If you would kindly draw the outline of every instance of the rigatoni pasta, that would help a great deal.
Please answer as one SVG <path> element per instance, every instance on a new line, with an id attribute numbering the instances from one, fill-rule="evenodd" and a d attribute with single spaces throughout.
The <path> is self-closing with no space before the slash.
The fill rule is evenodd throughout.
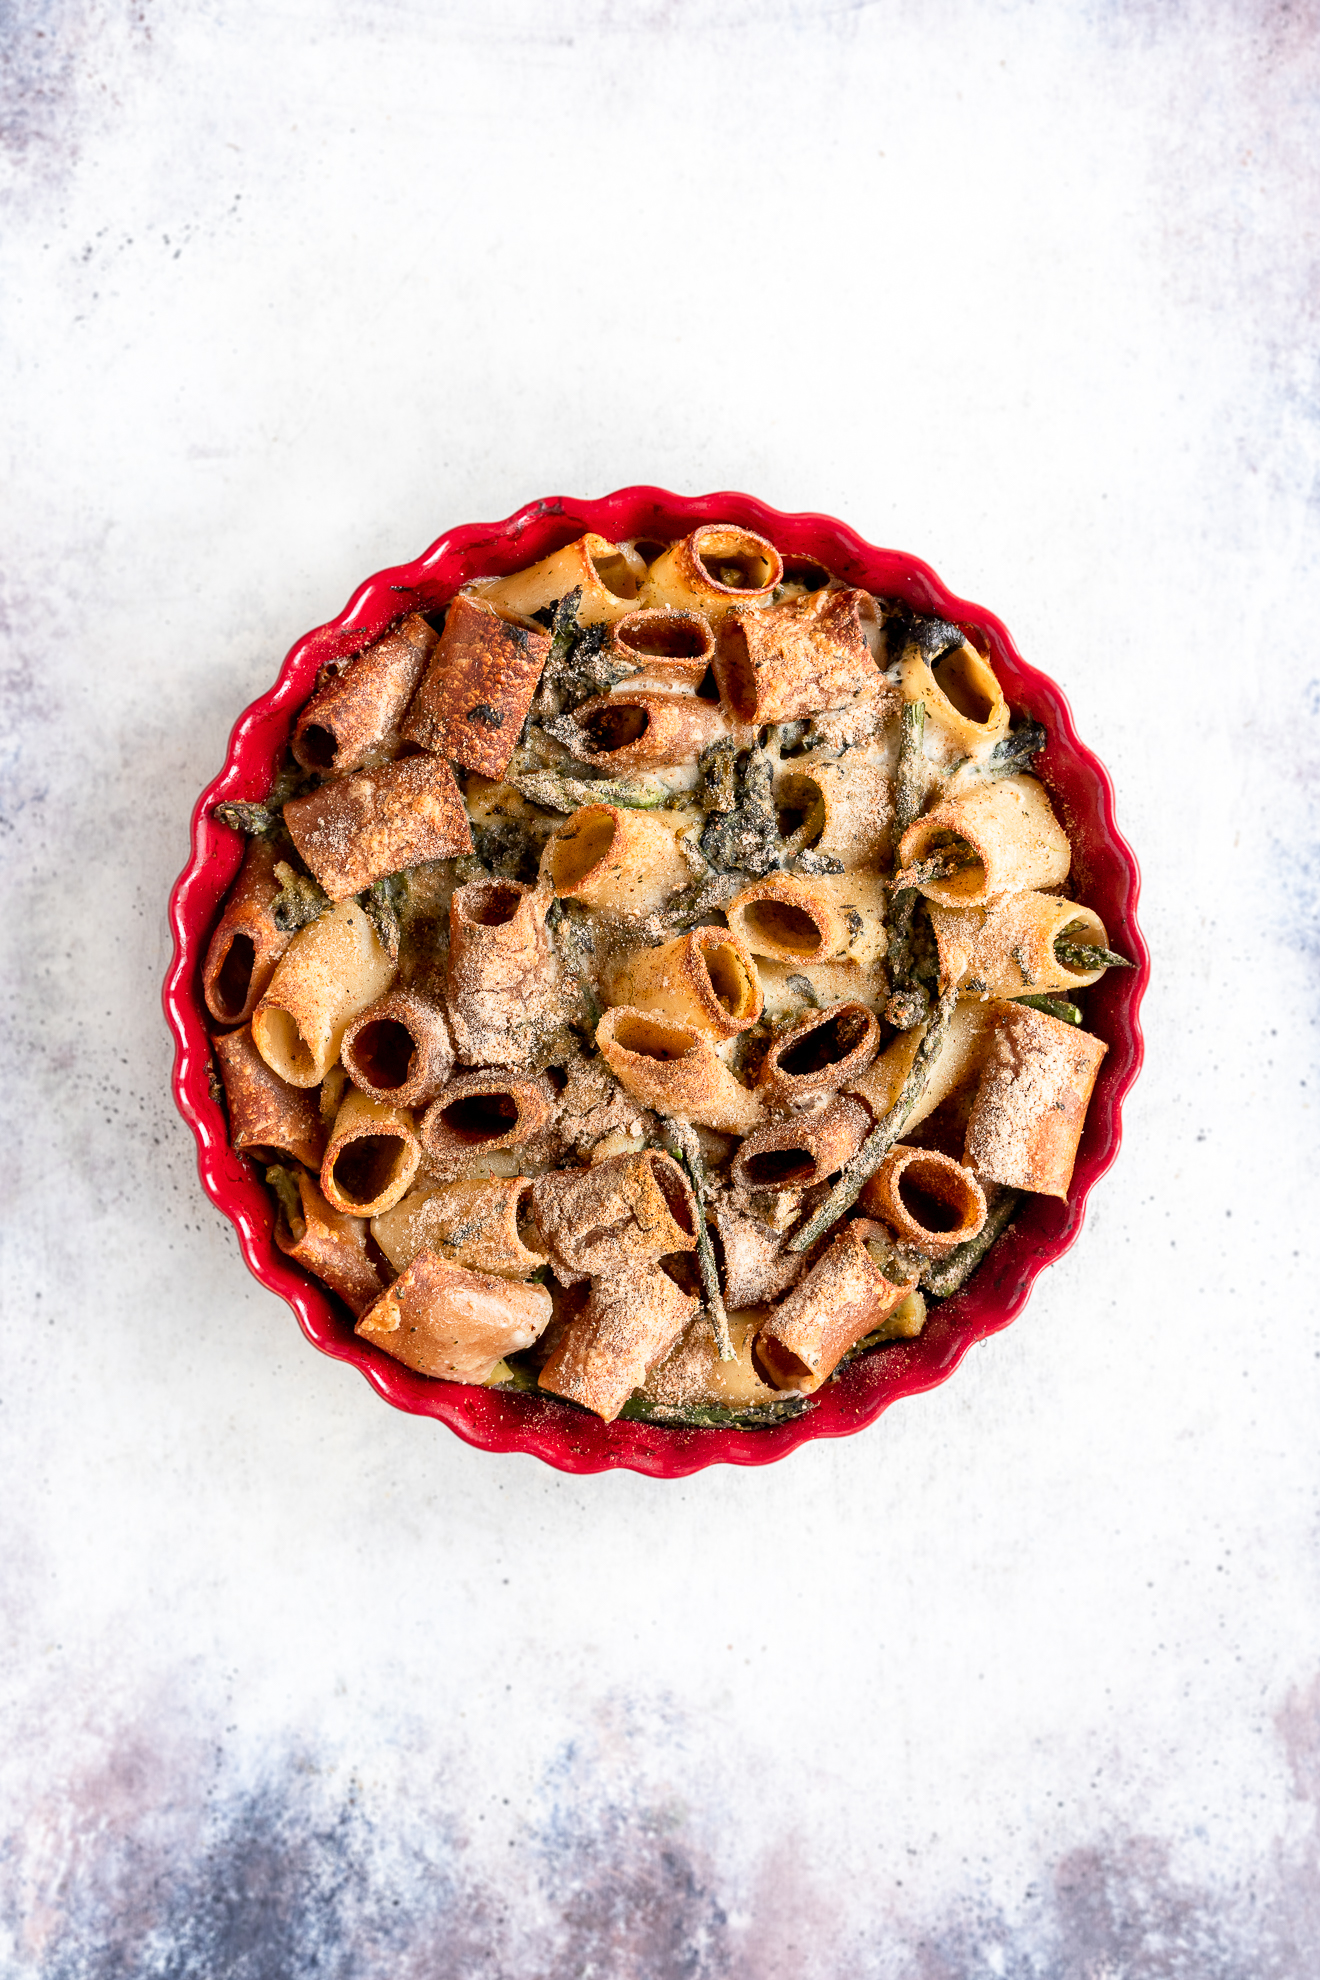
<path id="1" fill-rule="evenodd" d="M 532 565 L 427 602 L 319 682 L 293 726 L 292 757 L 265 803 L 220 807 L 218 816 L 255 834 L 211 941 L 202 976 L 234 1148 L 264 1165 L 276 1201 L 276 1242 L 344 1302 L 362 1340 L 428 1379 L 498 1385 L 614 1419 L 754 1428 L 801 1412 L 848 1361 L 915 1336 L 1009 1226 L 1021 1192 L 1065 1196 L 1105 1044 L 1084 1028 L 1080 998 L 1122 959 L 1095 910 L 1065 892 L 1073 848 L 1032 765 L 1048 738 L 1009 709 L 991 662 L 966 632 L 812 566 L 786 568 L 775 544 L 718 522 L 664 546 L 580 536 Z"/>

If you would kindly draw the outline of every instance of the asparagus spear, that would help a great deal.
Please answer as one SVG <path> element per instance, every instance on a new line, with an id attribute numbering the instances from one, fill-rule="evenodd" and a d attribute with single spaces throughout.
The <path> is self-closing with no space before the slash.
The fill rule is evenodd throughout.
<path id="1" fill-rule="evenodd" d="M 905 891 L 943 880 L 980 863 L 980 856 L 969 846 L 963 844 L 938 849 L 929 858 L 901 871 L 896 877 L 900 888 Z"/>
<path id="2" fill-rule="evenodd" d="M 706 1402 L 675 1404 L 653 1402 L 639 1390 L 635 1392 L 619 1413 L 622 1420 L 650 1422 L 676 1427 L 756 1429 L 765 1428 L 800 1417 L 815 1406 L 802 1396 L 738 1407 Z"/>
<path id="3" fill-rule="evenodd" d="M 669 788 L 654 777 L 632 780 L 592 780 L 557 774 L 548 770 L 507 774 L 506 780 L 529 800 L 545 809 L 567 813 L 589 804 L 609 804 L 626 808 L 650 809 L 662 805 L 670 795 Z"/>
<path id="4" fill-rule="evenodd" d="M 294 932 L 318 918 L 331 904 L 328 895 L 310 875 L 300 873 L 287 862 L 276 862 L 274 871 L 281 884 L 281 891 L 271 904 L 272 920 L 282 932 Z"/>
<path id="5" fill-rule="evenodd" d="M 719 1277 L 706 1219 L 704 1166 L 700 1145 L 690 1121 L 673 1117 L 664 1123 L 671 1148 L 688 1173 L 697 1206 L 697 1260 L 707 1307 L 721 1361 L 731 1361 L 737 1358 L 732 1345 Z"/>
<path id="6" fill-rule="evenodd" d="M 282 823 L 281 813 L 262 802 L 226 801 L 213 806 L 211 815 L 219 822 L 248 836 L 270 836 Z"/>
<path id="7" fill-rule="evenodd" d="M 1044 748 L 1048 740 L 1047 732 L 1041 723 L 1030 719 L 1021 727 L 1002 738 L 990 754 L 985 766 L 987 774 L 998 776 L 1018 774 L 1028 769 L 1033 756 Z"/>
<path id="8" fill-rule="evenodd" d="M 404 886 L 403 875 L 397 873 L 377 880 L 357 898 L 373 925 L 380 941 L 391 961 L 398 961 L 401 936 L 399 905 Z"/>
<path id="9" fill-rule="evenodd" d="M 952 984 L 942 995 L 896 1101 L 844 1169 L 842 1175 L 810 1221 L 788 1239 L 790 1250 L 805 1251 L 819 1236 L 851 1208 L 863 1187 L 900 1135 L 911 1112 L 924 1091 L 957 1004 L 958 988 Z"/>
<path id="10" fill-rule="evenodd" d="M 924 701 L 916 700 L 905 705 L 901 721 L 899 752 L 894 791 L 895 819 L 895 836 L 900 837 L 919 815 L 922 795 L 919 782 L 919 768 L 923 754 L 925 709 Z"/>
<path id="11" fill-rule="evenodd" d="M 1021 1202 L 1021 1192 L 1007 1190 L 991 1207 L 984 1225 L 976 1237 L 958 1246 L 941 1261 L 931 1263 L 921 1275 L 920 1284 L 935 1296 L 945 1298 L 960 1289 L 1013 1219 Z"/>
<path id="12" fill-rule="evenodd" d="M 1068 941 L 1065 936 L 1059 936 L 1054 945 L 1055 958 L 1066 967 L 1079 971 L 1088 971 L 1111 967 L 1130 968 L 1135 966 L 1132 962 L 1107 948 Z"/>
<path id="13" fill-rule="evenodd" d="M 1079 1007 L 1071 1001 L 1057 997 L 1043 994 L 1021 996 L 1011 1000 L 1042 1012 L 1068 1024 L 1080 1026 L 1082 1022 L 1082 1013 Z"/>

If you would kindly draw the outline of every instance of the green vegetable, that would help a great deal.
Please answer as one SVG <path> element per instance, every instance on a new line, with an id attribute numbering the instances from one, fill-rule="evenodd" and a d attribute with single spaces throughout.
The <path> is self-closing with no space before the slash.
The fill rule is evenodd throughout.
<path id="1" fill-rule="evenodd" d="M 670 796 L 669 788 L 654 777 L 634 780 L 588 779 L 558 774 L 549 770 L 527 772 L 507 772 L 506 781 L 532 802 L 545 809 L 568 813 L 588 804 L 606 804 L 626 808 L 652 809 L 664 804 Z"/>
<path id="2" fill-rule="evenodd" d="M 805 1251 L 817 1238 L 851 1208 L 863 1187 L 900 1135 L 914 1107 L 924 1091 L 946 1035 L 957 1001 L 957 986 L 950 986 L 941 996 L 928 1029 L 922 1039 L 897 1100 L 844 1169 L 842 1175 L 811 1219 L 788 1239 L 789 1250 Z"/>
<path id="3" fill-rule="evenodd" d="M 274 1196 L 279 1214 L 288 1226 L 295 1242 L 301 1238 L 305 1227 L 301 1195 L 294 1172 L 284 1165 L 271 1165 L 264 1170 L 266 1184 Z"/>
<path id="4" fill-rule="evenodd" d="M 984 767 L 987 774 L 997 776 L 1019 774 L 1029 768 L 1031 760 L 1048 743 L 1048 733 L 1041 723 L 1031 720 L 1002 738 L 987 758 Z"/>
<path id="5" fill-rule="evenodd" d="M 909 888 L 916 889 L 932 883 L 937 883 L 981 863 L 980 855 L 964 842 L 938 847 L 929 857 L 904 870 L 900 876 L 905 890 Z"/>
<path id="6" fill-rule="evenodd" d="M 923 756 L 925 709 L 924 701 L 918 700 L 905 704 L 901 721 L 899 752 L 894 788 L 895 838 L 899 839 L 919 815 L 922 795 L 920 773 Z"/>
<path id="7" fill-rule="evenodd" d="M 272 837 L 282 826 L 281 812 L 271 809 L 265 802 L 225 801 L 212 807 L 212 817 L 225 826 L 251 837 Z"/>
<path id="8" fill-rule="evenodd" d="M 1071 942 L 1062 934 L 1054 944 L 1055 959 L 1066 967 L 1081 972 L 1096 970 L 1111 967 L 1132 968 L 1136 965 L 1119 954 L 1103 947 Z"/>
<path id="9" fill-rule="evenodd" d="M 988 1211 L 986 1222 L 976 1237 L 958 1246 L 941 1261 L 932 1262 L 921 1275 L 920 1285 L 938 1298 L 945 1298 L 960 1289 L 1013 1219 L 1022 1200 L 1019 1192 L 1008 1190 L 997 1200 Z"/>
<path id="10" fill-rule="evenodd" d="M 271 914 L 277 928 L 286 933 L 294 932 L 315 920 L 331 906 L 330 897 L 309 874 L 299 872 L 287 862 L 276 862 L 275 875 L 281 884 L 281 890 L 272 903 Z"/>
<path id="11" fill-rule="evenodd" d="M 377 880 L 357 898 L 378 936 L 391 961 L 397 961 L 401 936 L 399 909 L 406 886 L 404 874 L 396 873 Z"/>
<path id="12" fill-rule="evenodd" d="M 730 1406 L 704 1402 L 673 1404 L 654 1402 L 638 1389 L 620 1411 L 621 1420 L 651 1422 L 672 1427 L 755 1429 L 769 1428 L 802 1416 L 815 1406 L 804 1397 L 794 1397 L 757 1405 Z"/>
<path id="13" fill-rule="evenodd" d="M 1070 1001 L 1049 995 L 1038 994 L 1019 997 L 1012 1001 L 1040 1011 L 1061 1021 L 1079 1027 L 1082 1022 L 1082 1013 L 1078 1006 Z"/>
<path id="14" fill-rule="evenodd" d="M 736 798 L 731 809 L 712 810 L 700 835 L 700 850 L 713 866 L 722 871 L 738 870 L 759 878 L 782 866 L 784 855 L 772 793 L 772 768 L 769 756 L 758 748 L 749 751 L 736 770 Z M 726 801 L 721 791 L 720 804 Z"/>
<path id="15" fill-rule="evenodd" d="M 715 1337 L 721 1362 L 736 1360 L 736 1355 L 731 1342 L 721 1286 L 706 1218 L 704 1165 L 699 1141 L 690 1122 L 679 1117 L 664 1122 L 664 1132 L 673 1152 L 686 1170 L 696 1199 L 697 1216 L 696 1253 L 707 1310 Z"/>

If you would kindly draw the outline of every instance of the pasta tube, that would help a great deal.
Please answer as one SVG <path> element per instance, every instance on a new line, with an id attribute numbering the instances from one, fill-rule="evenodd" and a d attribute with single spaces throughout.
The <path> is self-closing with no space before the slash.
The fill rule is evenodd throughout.
<path id="1" fill-rule="evenodd" d="M 370 1217 L 392 1208 L 408 1192 L 419 1165 L 421 1151 L 411 1116 L 399 1107 L 386 1105 L 350 1086 L 341 1102 L 321 1166 L 320 1185 L 326 1200 L 337 1210 L 360 1217 Z"/>
<path id="2" fill-rule="evenodd" d="M 630 1273 L 642 1262 L 696 1248 L 698 1211 L 694 1194 L 679 1164 L 656 1149 L 610 1157 L 586 1169 L 553 1171 L 536 1179 L 532 1186 L 532 1204 L 536 1225 L 557 1277 L 568 1285 L 581 1278 Z"/>
<path id="3" fill-rule="evenodd" d="M 901 663 L 901 688 L 907 702 L 923 701 L 926 718 L 956 747 L 958 754 L 978 761 L 988 755 L 1009 729 L 1010 712 L 992 668 L 967 640 L 930 662 L 914 641 L 907 646 Z"/>
<path id="4" fill-rule="evenodd" d="M 444 629 L 401 729 L 403 739 L 492 779 L 502 778 L 524 724 L 550 649 L 550 637 L 536 624 L 508 622 L 487 606 L 460 592 L 448 607 Z"/>
<path id="5" fill-rule="evenodd" d="M 797 849 L 808 849 L 840 860 L 844 867 L 887 865 L 890 859 L 892 811 L 889 774 L 880 753 L 853 749 L 842 760 L 805 756 L 780 769 L 773 788 L 780 833 Z"/>
<path id="6" fill-rule="evenodd" d="M 915 1277 L 896 1284 L 867 1249 L 867 1239 L 877 1240 L 876 1248 L 884 1257 L 889 1247 L 882 1227 L 866 1217 L 851 1219 L 806 1276 L 762 1324 L 753 1348 L 755 1362 L 767 1382 L 778 1389 L 810 1393 L 819 1387 L 850 1348 L 884 1321 L 915 1286 Z"/>
<path id="7" fill-rule="evenodd" d="M 863 609 L 874 618 L 875 605 L 867 593 L 854 590 L 823 590 L 765 609 L 734 607 L 720 625 L 714 668 L 725 705 L 738 720 L 764 725 L 842 707 L 867 693 L 876 693 L 883 684 L 862 624 Z"/>
<path id="8" fill-rule="evenodd" d="M 720 706 L 691 694 L 649 690 L 628 685 L 582 703 L 573 716 L 584 740 L 572 746 L 574 755 L 593 766 L 622 771 L 680 765 L 700 756 L 709 744 L 728 733 L 728 723 Z"/>
<path id="9" fill-rule="evenodd" d="M 761 1117 L 761 1103 L 737 1079 L 717 1053 L 710 1039 L 695 1027 L 627 1006 L 615 1006 L 606 1012 L 596 1028 L 596 1046 L 612 1072 L 632 1097 L 664 1116 L 677 1117 L 731 1134 L 746 1134 Z"/>
<path id="10" fill-rule="evenodd" d="M 344 1301 L 356 1319 L 360 1317 L 385 1288 L 385 1276 L 368 1251 L 368 1225 L 364 1219 L 342 1214 L 327 1203 L 310 1175 L 300 1169 L 296 1176 L 300 1209 L 287 1202 L 275 1226 L 275 1242 L 286 1255 L 294 1259 Z"/>
<path id="11" fill-rule="evenodd" d="M 774 960 L 763 956 L 756 961 L 764 1001 L 764 1015 L 773 1022 L 802 1015 L 804 1001 L 824 1007 L 839 1001 L 861 1001 L 881 1008 L 890 990 L 882 961 L 863 968 L 848 961 L 822 963 Z"/>
<path id="12" fill-rule="evenodd" d="M 532 1183 L 526 1176 L 456 1181 L 437 1189 L 415 1190 L 393 1208 L 372 1218 L 372 1234 L 395 1271 L 404 1271 L 421 1249 L 430 1249 L 471 1270 L 523 1279 L 548 1261 L 533 1220 L 531 1205 Z"/>
<path id="13" fill-rule="evenodd" d="M 379 879 L 423 862 L 473 850 L 466 808 L 447 762 L 428 754 L 396 759 L 375 769 L 332 781 L 285 806 L 283 816 L 298 852 L 332 900 L 345 900 Z"/>
<path id="14" fill-rule="evenodd" d="M 486 1382 L 505 1355 L 528 1348 L 538 1339 L 552 1315 L 552 1299 L 545 1287 L 469 1270 L 425 1248 L 357 1323 L 356 1332 L 410 1368 L 429 1377 L 477 1385 Z"/>
<path id="15" fill-rule="evenodd" d="M 616 1418 L 633 1391 L 645 1383 L 649 1373 L 673 1348 L 698 1306 L 696 1298 L 682 1292 L 661 1268 L 647 1263 L 620 1278 L 595 1281 L 583 1316 L 570 1323 L 537 1377 L 541 1389 L 575 1402 L 609 1422 Z"/>
<path id="16" fill-rule="evenodd" d="M 1055 956 L 1055 944 L 1067 931 L 1069 939 L 1107 949 L 1108 939 L 1104 924 L 1094 911 L 1054 895 L 1030 891 L 1006 896 L 982 908 L 957 909 L 931 905 L 930 916 L 939 951 L 941 979 L 946 983 L 958 983 L 965 994 L 1008 998 L 1081 989 L 1098 980 L 1104 970 L 1076 971 Z"/>
<path id="17" fill-rule="evenodd" d="M 313 695 L 297 718 L 291 745 L 293 757 L 303 768 L 343 774 L 358 769 L 371 754 L 391 742 L 421 679 L 438 636 L 422 615 L 415 612 L 354 658 Z"/>
<path id="18" fill-rule="evenodd" d="M 203 967 L 203 990 L 208 1011 L 219 1023 L 233 1025 L 246 1023 L 270 980 L 279 959 L 290 942 L 290 933 L 277 927 L 270 909 L 282 886 L 275 875 L 276 851 L 269 840 L 255 837 L 249 841 L 240 870 L 209 943 Z"/>
<path id="19" fill-rule="evenodd" d="M 977 1079 L 993 1036 L 998 1006 L 960 999 L 953 1011 L 943 1041 L 932 1065 L 924 1088 L 903 1124 L 903 1133 L 921 1123 L 945 1100 Z M 882 1120 L 895 1104 L 928 1027 L 920 1026 L 895 1038 L 867 1072 L 852 1083 L 850 1090 L 865 1101 L 877 1121 Z"/>
<path id="20" fill-rule="evenodd" d="M 729 525 L 708 524 L 672 546 L 648 568 L 641 592 L 643 604 L 699 611 L 716 621 L 735 604 L 767 604 L 784 571 L 780 554 L 768 540 L 752 532 Z"/>
<path id="21" fill-rule="evenodd" d="M 225 1089 L 233 1148 L 258 1157 L 286 1153 L 318 1170 L 326 1138 L 314 1094 L 285 1082 L 270 1069 L 252 1042 L 250 1027 L 214 1037 L 213 1047 Z"/>
<path id="22" fill-rule="evenodd" d="M 772 1105 L 800 1106 L 858 1080 L 875 1058 L 880 1044 L 880 1029 L 873 1012 L 860 1002 L 847 1001 L 810 1011 L 772 1043 L 764 1059 L 757 1088 Z"/>
<path id="23" fill-rule="evenodd" d="M 1090 1034 L 1019 1003 L 998 1004 L 991 1047 L 981 1073 L 967 1128 L 965 1160 L 981 1179 L 1066 1200 L 1085 1114 L 1107 1044 Z"/>
<path id="24" fill-rule="evenodd" d="M 858 1199 L 861 1209 L 886 1223 L 902 1242 L 914 1246 L 931 1259 L 943 1259 L 960 1244 L 977 1237 L 988 1213 L 984 1193 L 971 1170 L 943 1154 L 897 1143 L 888 1153 L 874 1175 L 866 1183 Z"/>
<path id="25" fill-rule="evenodd" d="M 426 1155 L 443 1168 L 476 1154 L 522 1145 L 542 1133 L 552 1121 L 555 1102 L 554 1090 L 544 1078 L 512 1075 L 506 1076 L 494 1071 L 465 1073 L 450 1083 L 427 1108 L 419 1126 L 419 1136 Z"/>
<path id="26" fill-rule="evenodd" d="M 661 607 L 632 611 L 614 624 L 611 644 L 616 659 L 640 671 L 645 683 L 657 687 L 698 689 L 703 681 L 714 657 L 715 639 L 711 623 L 702 613 Z"/>
<path id="27" fill-rule="evenodd" d="M 557 895 L 579 899 L 585 906 L 643 919 L 691 879 L 691 869 L 679 843 L 688 821 L 607 805 L 589 805 L 575 811 L 546 844 L 541 869 Z"/>
<path id="28" fill-rule="evenodd" d="M 867 1106 L 855 1099 L 840 1097 L 820 1111 L 768 1123 L 745 1138 L 732 1159 L 730 1174 L 734 1187 L 743 1190 L 800 1190 L 822 1182 L 843 1169 L 861 1147 L 873 1124 Z"/>
<path id="29" fill-rule="evenodd" d="M 884 953 L 883 888 L 877 875 L 858 871 L 838 876 L 803 877 L 775 871 L 743 888 L 729 904 L 725 914 L 730 929 L 754 955 L 795 963 L 848 959 L 865 966 Z"/>
<path id="30" fill-rule="evenodd" d="M 712 1330 L 702 1315 L 689 1322 L 682 1336 L 666 1357 L 649 1371 L 644 1386 L 648 1397 L 656 1403 L 678 1408 L 706 1403 L 727 1409 L 744 1410 L 783 1400 L 783 1393 L 768 1387 L 757 1371 L 752 1358 L 753 1340 L 765 1314 L 754 1311 L 731 1311 L 727 1317 L 734 1359 L 722 1362 Z"/>
<path id="31" fill-rule="evenodd" d="M 376 1100 L 411 1108 L 423 1107 L 450 1078 L 454 1062 L 454 1051 L 442 1009 L 416 990 L 395 987 L 352 1019 L 344 1032 L 341 1049 L 344 1067 L 357 1088 Z"/>
<path id="32" fill-rule="evenodd" d="M 972 788 L 963 795 L 938 804 L 905 831 L 899 848 L 903 869 L 896 877 L 896 887 L 917 886 L 929 900 L 946 907 L 979 907 L 1000 894 L 1057 885 L 1067 878 L 1072 858 L 1068 838 L 1055 819 L 1043 786 L 1032 776 L 1001 777 Z M 968 858 L 968 863 L 939 877 L 924 878 L 911 870 L 940 853 L 949 841 L 953 859 Z"/>
<path id="33" fill-rule="evenodd" d="M 556 964 L 545 919 L 553 896 L 544 880 L 534 889 L 510 880 L 472 881 L 456 889 L 451 899 L 447 1002 L 450 1027 L 459 1059 L 468 1064 L 499 1065 L 527 1064 L 539 1035 L 559 1022 Z"/>
<path id="34" fill-rule="evenodd" d="M 752 1307 L 773 1300 L 801 1278 L 806 1268 L 806 1256 L 786 1249 L 781 1234 L 771 1230 L 759 1218 L 744 1215 L 721 1204 L 713 1211 L 721 1256 L 724 1293 L 729 1309 Z"/>
<path id="35" fill-rule="evenodd" d="M 477 596 L 502 612 L 528 616 L 558 602 L 576 587 L 583 593 L 576 612 L 580 624 L 618 621 L 635 609 L 647 567 L 641 557 L 628 544 L 616 544 L 591 532 L 534 565 L 504 578 L 479 581 L 471 588 Z"/>
<path id="36" fill-rule="evenodd" d="M 721 1040 L 735 1036 L 759 1020 L 763 1003 L 755 964 L 743 944 L 727 928 L 701 927 L 654 948 L 637 950 L 628 955 L 610 979 L 610 1001 L 653 1012 Z"/>
<path id="37" fill-rule="evenodd" d="M 383 995 L 394 977 L 395 970 L 370 921 L 355 902 L 345 900 L 299 931 L 291 941 L 255 1011 L 252 1023 L 253 1039 L 264 1060 L 278 1076 L 298 1087 L 317 1086 L 338 1059 L 344 1031 L 352 1018 Z"/>

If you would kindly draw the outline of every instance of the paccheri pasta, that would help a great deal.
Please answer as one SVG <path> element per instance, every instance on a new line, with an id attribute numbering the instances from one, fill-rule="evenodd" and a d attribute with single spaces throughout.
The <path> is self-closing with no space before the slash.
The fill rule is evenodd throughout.
<path id="1" fill-rule="evenodd" d="M 408 614 L 358 655 L 324 670 L 294 724 L 289 760 L 265 803 L 217 807 L 251 842 L 207 950 L 202 977 L 234 1148 L 265 1168 L 280 1247 L 347 1305 L 361 1337 L 427 1378 L 535 1392 L 555 1405 L 682 1426 L 760 1426 L 798 1414 L 848 1360 L 920 1334 L 931 1302 L 960 1289 L 1030 1191 L 1064 1199 L 1105 1044 L 1084 1029 L 1081 997 L 1119 957 L 1098 915 L 1070 892 L 1071 844 L 1031 763 L 1048 739 L 1038 722 L 1015 721 L 989 660 L 964 629 L 783 559 L 770 541 L 734 525 L 708 524 L 674 544 L 613 543 L 590 534 L 511 576 L 475 579 L 440 611 Z"/>

